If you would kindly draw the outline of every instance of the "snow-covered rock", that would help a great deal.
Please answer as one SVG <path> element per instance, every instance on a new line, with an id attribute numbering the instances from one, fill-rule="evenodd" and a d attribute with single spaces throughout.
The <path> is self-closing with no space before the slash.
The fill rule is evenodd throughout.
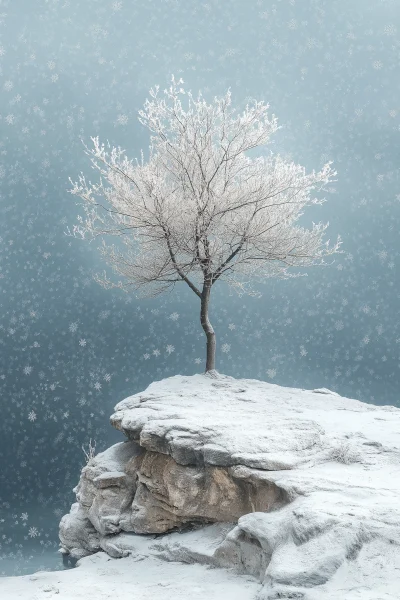
<path id="1" fill-rule="evenodd" d="M 174 377 L 151 384 L 146 390 L 118 403 L 110 422 L 128 438 L 96 456 L 83 470 L 76 492 L 78 502 L 59 524 L 62 548 L 78 558 L 101 548 L 111 556 L 135 559 L 156 556 L 166 560 L 206 564 L 253 577 L 263 585 L 256 595 L 259 600 L 290 598 L 309 600 L 398 598 L 400 590 L 400 510 L 398 503 L 400 488 L 400 410 L 394 407 L 369 405 L 343 397 L 325 388 L 310 391 L 288 388 L 253 380 L 239 380 L 218 374 Z M 160 534 L 176 529 L 180 532 L 161 536 L 136 534 Z"/>
<path id="2" fill-rule="evenodd" d="M 136 492 L 136 472 L 131 473 L 129 467 L 131 462 L 144 451 L 134 442 L 122 443 L 115 444 L 115 445 L 90 460 L 88 464 L 82 470 L 80 480 L 74 491 L 78 502 L 86 513 L 89 520 L 101 535 L 113 534 L 123 530 L 132 531 L 130 524 L 131 506 Z M 64 526 L 60 526 L 60 537 L 63 542 Z"/>
<path id="3" fill-rule="evenodd" d="M 88 518 L 85 509 L 78 503 L 73 503 L 69 514 L 63 516 L 60 523 L 60 531 L 63 550 L 67 550 L 72 557 L 78 559 L 98 551 L 101 548 L 100 543 L 100 535 Z"/>

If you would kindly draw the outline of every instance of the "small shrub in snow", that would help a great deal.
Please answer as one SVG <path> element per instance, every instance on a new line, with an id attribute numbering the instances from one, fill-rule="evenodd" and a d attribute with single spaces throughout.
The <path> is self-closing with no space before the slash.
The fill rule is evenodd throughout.
<path id="1" fill-rule="evenodd" d="M 348 465 L 354 463 L 361 462 L 361 456 L 357 450 L 355 449 L 347 442 L 342 441 L 331 449 L 330 455 L 331 459 L 337 462 Z"/>
<path id="2" fill-rule="evenodd" d="M 93 446 L 91 438 L 89 441 L 88 450 L 87 452 L 82 444 L 82 449 L 85 455 L 86 461 L 87 465 L 88 464 L 91 462 L 95 455 L 96 442 L 95 441 Z"/>

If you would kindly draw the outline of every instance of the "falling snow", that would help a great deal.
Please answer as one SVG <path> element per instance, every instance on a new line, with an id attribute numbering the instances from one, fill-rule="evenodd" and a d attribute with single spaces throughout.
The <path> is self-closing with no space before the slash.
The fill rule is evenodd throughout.
<path id="1" fill-rule="evenodd" d="M 93 274 L 105 269 L 110 280 L 115 277 L 98 250 L 102 241 L 74 240 L 65 235 L 80 210 L 67 190 L 82 170 L 89 180 L 93 173 L 82 144 L 97 136 L 125 149 L 129 158 L 147 156 L 149 139 L 136 117 L 152 85 L 164 90 L 173 74 L 182 77 L 188 90 L 201 90 L 207 102 L 231 89 L 233 107 L 240 109 L 253 98 L 267 102 L 282 127 L 273 138 L 272 150 L 312 170 L 331 160 L 338 174 L 325 204 L 303 214 L 301 225 L 328 221 L 331 241 L 340 233 L 346 254 L 329 267 L 310 270 L 307 277 L 284 281 L 269 280 L 260 287 L 261 298 L 231 296 L 226 288 L 216 286 L 210 316 L 217 335 L 217 370 L 234 376 L 272 381 L 276 384 L 310 389 L 323 387 L 369 403 L 399 405 L 400 365 L 399 273 L 400 189 L 399 37 L 400 9 L 399 2 L 326 1 L 189 2 L 182 0 L 142 3 L 102 0 L 39 2 L 2 0 L 0 9 L 1 137 L 0 144 L 0 396 L 2 400 L 0 498 L 0 576 L 60 567 L 57 532 L 59 519 L 66 511 L 84 459 L 81 447 L 94 438 L 99 452 L 120 439 L 107 422 L 116 402 L 147 387 L 152 381 L 178 374 L 193 374 L 204 370 L 204 336 L 199 322 L 199 299 L 178 283 L 172 293 L 144 300 L 118 290 L 103 290 L 93 279 Z M 35 568 L 29 557 L 36 551 Z"/>

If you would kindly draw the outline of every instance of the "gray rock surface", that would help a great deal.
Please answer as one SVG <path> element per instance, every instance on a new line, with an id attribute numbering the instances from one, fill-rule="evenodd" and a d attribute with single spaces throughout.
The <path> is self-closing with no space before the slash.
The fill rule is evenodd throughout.
<path id="1" fill-rule="evenodd" d="M 59 535 L 62 546 L 72 557 L 78 559 L 96 552 L 100 549 L 100 535 L 88 518 L 85 509 L 76 502 L 71 507 L 70 513 L 62 517 L 59 529 Z"/>

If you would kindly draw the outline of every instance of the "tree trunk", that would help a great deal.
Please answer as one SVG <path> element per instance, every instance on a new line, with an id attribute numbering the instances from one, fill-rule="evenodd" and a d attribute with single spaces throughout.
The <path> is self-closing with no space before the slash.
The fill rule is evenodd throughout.
<path id="1" fill-rule="evenodd" d="M 215 370 L 216 337 L 215 333 L 208 316 L 211 285 L 206 282 L 203 287 L 201 298 L 201 307 L 200 318 L 202 327 L 206 335 L 207 341 L 206 366 L 205 372 Z"/>

